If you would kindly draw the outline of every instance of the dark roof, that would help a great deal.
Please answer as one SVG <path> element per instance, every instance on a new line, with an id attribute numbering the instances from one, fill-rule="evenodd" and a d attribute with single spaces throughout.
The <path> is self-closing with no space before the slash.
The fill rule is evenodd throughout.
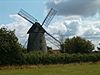
<path id="1" fill-rule="evenodd" d="M 45 30 L 40 24 L 41 23 L 35 22 L 32 26 L 27 33 L 31 33 L 38 32 L 43 32 L 44 34 Z"/>

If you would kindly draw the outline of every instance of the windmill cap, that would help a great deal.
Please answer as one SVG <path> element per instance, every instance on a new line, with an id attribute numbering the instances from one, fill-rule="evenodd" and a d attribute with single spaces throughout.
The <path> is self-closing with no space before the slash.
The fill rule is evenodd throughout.
<path id="1" fill-rule="evenodd" d="M 27 33 L 29 33 L 40 32 L 44 33 L 45 31 L 45 29 L 39 24 L 41 23 L 35 22 L 32 26 Z"/>

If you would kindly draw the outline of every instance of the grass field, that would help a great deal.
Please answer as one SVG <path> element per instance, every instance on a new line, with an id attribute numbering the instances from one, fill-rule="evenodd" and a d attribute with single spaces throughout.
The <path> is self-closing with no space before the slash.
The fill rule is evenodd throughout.
<path id="1" fill-rule="evenodd" d="M 8 67 L 10 66 L 0 67 L 0 75 L 100 75 L 100 63 L 83 63 L 81 64 L 72 64 L 60 65 L 62 64 L 58 65 L 60 64 L 54 65 L 38 65 L 36 66 L 37 65 L 25 66 L 14 66 Z"/>

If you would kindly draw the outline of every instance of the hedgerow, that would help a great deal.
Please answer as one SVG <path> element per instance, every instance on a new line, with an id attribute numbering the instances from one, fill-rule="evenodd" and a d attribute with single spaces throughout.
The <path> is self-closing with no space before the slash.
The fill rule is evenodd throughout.
<path id="1" fill-rule="evenodd" d="M 40 53 L 36 52 L 32 52 L 34 53 L 30 53 L 24 54 L 25 58 L 23 59 L 25 59 L 25 63 L 23 64 L 45 64 L 43 65 L 48 64 L 64 64 L 73 63 L 88 62 L 95 62 L 100 61 L 100 53 L 96 53 L 82 54 L 71 54 L 63 53 L 57 54 L 53 54 L 38 52 Z"/>
<path id="2" fill-rule="evenodd" d="M 38 52 L 29 52 L 31 53 L 26 53 L 22 54 L 19 56 L 18 57 L 18 58 L 13 59 L 15 60 L 11 59 L 10 60 L 8 56 L 9 61 L 8 59 L 7 62 L 4 58 L 5 61 L 0 60 L 0 65 L 31 65 L 44 64 L 42 65 L 49 64 L 65 64 L 74 63 L 89 62 L 95 62 L 100 61 L 100 53 L 95 53 L 83 54 L 77 53 L 79 54 L 71 54 L 63 53 L 55 54 L 51 53 L 53 54 L 48 53 Z M 14 61 L 12 63 L 12 60 Z"/>

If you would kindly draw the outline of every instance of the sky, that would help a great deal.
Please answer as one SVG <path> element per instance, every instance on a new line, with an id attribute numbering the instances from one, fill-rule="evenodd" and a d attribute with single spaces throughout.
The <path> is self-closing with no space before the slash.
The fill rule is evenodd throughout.
<path id="1" fill-rule="evenodd" d="M 70 38 L 74 36 L 80 36 L 91 41 L 95 46 L 96 47 L 97 47 L 100 41 L 100 0 L 0 0 L 0 27 L 2 27 L 4 26 L 11 30 L 15 29 L 16 30 L 15 33 L 19 39 L 19 42 L 23 44 L 25 43 L 25 40 L 27 40 L 28 35 L 26 34 L 28 30 L 32 25 L 27 21 L 18 15 L 17 14 L 21 8 L 28 12 L 30 14 L 35 18 L 41 23 L 42 23 L 44 19 L 47 14 L 47 13 L 50 8 L 53 8 L 58 11 L 57 12 L 56 16 L 55 16 L 48 27 L 43 26 L 46 30 L 48 32 L 58 39 L 59 35 L 61 35 L 65 37 L 66 38 L 70 37 Z"/>
<path id="2" fill-rule="evenodd" d="M 44 5 L 45 1 L 48 1 L 46 0 L 0 0 L 0 24 L 4 23 L 5 24 L 10 23 L 8 22 L 12 22 L 12 19 L 9 18 L 9 15 L 16 14 L 18 13 L 21 8 L 23 9 L 33 16 L 41 21 L 42 21 L 42 20 L 44 17 L 43 12 L 44 14 L 45 3 Z"/>

